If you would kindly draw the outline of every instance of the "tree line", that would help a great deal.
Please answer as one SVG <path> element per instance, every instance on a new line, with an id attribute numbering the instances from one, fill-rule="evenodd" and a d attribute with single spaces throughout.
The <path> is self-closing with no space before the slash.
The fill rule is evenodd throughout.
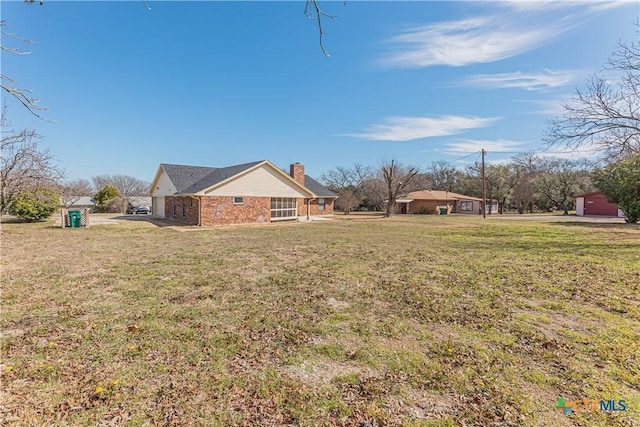
<path id="1" fill-rule="evenodd" d="M 48 217 L 60 207 L 70 207 L 82 197 L 89 196 L 94 199 L 98 211 L 125 212 L 134 197 L 148 195 L 149 183 L 134 177 L 125 175 L 101 175 L 93 177 L 91 183 L 88 179 L 65 180 L 65 172 L 58 164 L 49 150 L 40 148 L 39 144 L 42 137 L 35 130 L 26 128 L 18 130 L 13 129 L 7 119 L 7 108 L 4 107 L 0 117 L 0 125 L 2 132 L 0 147 L 2 154 L 0 161 L 0 214 L 12 213 L 26 220 L 33 221 Z"/>
<path id="2" fill-rule="evenodd" d="M 579 160 L 556 158 L 530 152 L 516 155 L 506 163 L 485 166 L 485 176 L 487 213 L 516 212 L 520 214 L 561 210 L 565 216 L 575 207 L 574 195 L 600 190 L 623 211 L 628 222 L 637 222 L 640 218 L 640 155 L 630 156 L 621 160 L 610 162 L 603 167 L 585 159 Z M 374 167 L 356 163 L 351 166 L 340 166 L 321 174 L 320 181 L 339 196 L 335 203 L 336 209 L 346 214 L 355 211 L 381 211 L 388 217 L 395 213 L 395 202 L 398 197 L 417 190 L 437 190 L 458 193 L 482 199 L 482 182 L 481 165 L 476 163 L 462 167 L 443 161 L 434 162 L 423 171 L 415 166 L 405 166 L 393 160 Z M 497 204 L 498 212 L 491 212 L 493 204 Z"/>
<path id="3" fill-rule="evenodd" d="M 459 167 L 443 161 L 434 162 L 424 170 L 390 161 L 375 167 L 367 166 L 357 163 L 352 166 L 340 166 L 321 175 L 321 182 L 340 196 L 336 201 L 336 208 L 346 214 L 356 210 L 384 211 L 386 216 L 391 216 L 395 210 L 394 201 L 400 196 L 417 190 L 437 190 L 458 193 L 482 199 L 482 184 L 481 165 L 477 163 L 463 167 Z M 488 213 L 501 213 L 511 211 L 522 213 L 560 209 L 566 214 L 575 206 L 572 195 L 593 190 L 594 185 L 590 177 L 592 167 L 590 162 L 546 157 L 535 153 L 523 153 L 514 157 L 507 164 L 489 165 L 485 168 L 486 193 L 487 199 L 497 202 L 498 212 L 491 212 L 491 203 L 487 204 Z M 395 167 L 396 180 L 390 183 L 389 168 Z"/>

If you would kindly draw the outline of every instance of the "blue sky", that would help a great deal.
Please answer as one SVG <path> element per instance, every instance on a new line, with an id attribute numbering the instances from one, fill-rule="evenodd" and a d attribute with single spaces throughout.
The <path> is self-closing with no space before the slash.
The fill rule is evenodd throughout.
<path id="1" fill-rule="evenodd" d="M 545 149 L 541 139 L 548 120 L 559 113 L 559 103 L 571 96 L 590 74 L 600 70 L 621 40 L 638 40 L 639 2 L 476 2 L 365 2 L 356 0 L 320 3 L 326 12 L 338 17 L 324 20 L 324 42 L 331 55 L 325 58 L 319 47 L 316 23 L 304 16 L 304 1 L 268 2 L 189 2 L 149 1 L 150 11 L 139 1 L 99 2 L 45 0 L 44 5 L 26 5 L 19 1 L 1 1 L 1 13 L 8 31 L 38 43 L 23 47 L 32 53 L 20 56 L 2 53 L 2 72 L 16 79 L 20 87 L 30 88 L 49 110 L 43 115 L 55 123 L 35 119 L 3 94 L 10 107 L 9 116 L 14 128 L 35 127 L 45 138 L 42 146 L 50 148 L 72 179 L 105 174 L 128 174 L 151 182 L 159 163 L 223 166 L 266 159 L 285 169 L 292 161 L 305 164 L 307 173 L 317 177 L 329 169 L 358 162 L 374 166 L 390 158 L 425 168 L 435 161 L 474 162 L 481 147 L 488 150 L 488 162 L 503 162 L 515 152 Z M 18 42 L 3 42 L 18 47 Z"/>

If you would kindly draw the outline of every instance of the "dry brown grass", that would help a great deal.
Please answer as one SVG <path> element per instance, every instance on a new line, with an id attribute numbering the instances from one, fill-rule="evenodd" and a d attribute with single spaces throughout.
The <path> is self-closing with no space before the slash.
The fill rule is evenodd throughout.
<path id="1" fill-rule="evenodd" d="M 47 224 L 4 224 L 2 239 L 2 340 L 0 425 L 426 425 L 608 425 L 631 426 L 640 424 L 640 229 L 636 226 L 598 226 L 540 221 L 483 221 L 477 218 L 417 216 L 386 220 L 356 216 L 328 222 L 206 229 L 185 233 L 139 220 L 65 231 Z M 557 398 L 626 399 L 628 412 L 561 414 L 553 408 Z"/>

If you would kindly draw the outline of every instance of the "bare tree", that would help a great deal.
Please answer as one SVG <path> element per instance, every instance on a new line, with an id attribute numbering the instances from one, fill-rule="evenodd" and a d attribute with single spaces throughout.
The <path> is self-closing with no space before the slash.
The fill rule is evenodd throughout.
<path id="1" fill-rule="evenodd" d="M 93 187 L 89 181 L 85 179 L 77 179 L 77 180 L 65 182 L 58 185 L 57 192 L 60 197 L 62 205 L 67 208 L 71 206 L 83 197 L 93 195 L 94 193 Z"/>
<path id="2" fill-rule="evenodd" d="M 486 169 L 486 183 L 487 199 L 498 201 L 498 213 L 502 214 L 505 207 L 510 201 L 514 187 L 518 184 L 521 174 L 521 170 L 510 163 L 510 165 L 489 165 Z M 491 215 L 492 203 L 488 204 L 488 213 Z"/>
<path id="3" fill-rule="evenodd" d="M 48 109 L 39 105 L 40 100 L 32 96 L 32 91 L 18 87 L 16 81 L 4 73 L 0 73 L 0 89 L 18 101 L 22 105 L 32 114 L 38 118 L 42 118 L 39 113 Z M 5 43 L 8 39 L 27 44 L 33 44 L 33 41 L 21 38 L 12 33 L 5 31 L 6 25 L 6 20 L 0 20 L 0 48 L 2 52 L 18 55 L 27 55 L 31 52 L 22 50 L 20 47 L 10 47 Z"/>
<path id="4" fill-rule="evenodd" d="M 532 213 L 535 207 L 535 189 L 533 183 L 534 179 L 541 171 L 541 165 L 542 159 L 537 155 L 531 152 L 526 153 L 522 153 L 512 158 L 511 164 L 519 178 L 512 189 L 511 200 L 517 206 L 518 213 L 522 214 L 527 210 Z"/>
<path id="5" fill-rule="evenodd" d="M 460 177 L 460 171 L 454 166 L 442 161 L 437 162 L 433 162 L 428 169 L 428 172 L 431 176 L 433 181 L 432 190 L 450 191 L 449 192 L 455 191 Z"/>
<path id="6" fill-rule="evenodd" d="M 383 211 L 385 204 L 385 197 L 386 189 L 384 184 L 378 176 L 373 176 L 364 181 L 361 192 L 362 196 L 360 205 L 366 210 L 375 211 Z"/>
<path id="7" fill-rule="evenodd" d="M 432 175 L 428 173 L 420 172 L 415 175 L 415 176 L 408 184 L 407 186 L 403 187 L 403 192 L 409 192 L 422 190 L 433 189 L 433 182 Z"/>
<path id="8" fill-rule="evenodd" d="M 387 193 L 387 200 L 385 217 L 389 217 L 393 215 L 395 211 L 396 201 L 402 190 L 407 187 L 419 172 L 418 168 L 414 166 L 404 166 L 393 159 L 391 161 L 381 165 L 380 172 L 383 180 L 386 185 Z"/>
<path id="9" fill-rule="evenodd" d="M 125 175 L 114 175 L 112 176 L 106 175 L 92 177 L 95 188 L 101 189 L 108 185 L 117 189 L 121 197 L 121 212 L 124 213 L 127 209 L 133 198 L 137 196 L 143 196 L 148 195 L 149 185 L 148 183 L 131 176 Z"/>
<path id="10" fill-rule="evenodd" d="M 332 191 L 339 195 L 337 202 L 344 214 L 349 214 L 359 203 L 364 183 L 372 174 L 372 169 L 359 163 L 355 163 L 352 167 L 344 167 L 340 166 L 325 173 L 320 177 L 321 181 Z"/>
<path id="11" fill-rule="evenodd" d="M 544 159 L 541 163 L 540 171 L 533 181 L 533 186 L 538 194 L 541 202 L 548 208 L 553 208 L 558 207 L 562 208 L 564 215 L 568 215 L 569 206 L 572 201 L 571 195 L 580 192 L 584 192 L 592 189 L 590 181 L 586 172 L 579 169 L 579 163 L 566 159 Z"/>
<path id="12" fill-rule="evenodd" d="M 598 149 L 607 160 L 614 160 L 629 157 L 640 153 L 640 43 L 636 42 L 629 44 L 621 42 L 617 51 L 613 55 L 605 69 L 610 74 L 619 73 L 617 81 L 611 81 L 612 77 L 594 74 L 587 83 L 585 90 L 577 90 L 576 95 L 567 103 L 563 105 L 564 113 L 563 117 L 552 120 L 544 138 L 549 144 L 561 144 L 576 149 L 583 146 L 592 146 Z"/>
<path id="13" fill-rule="evenodd" d="M 7 108 L 3 107 L 0 121 L 0 127 L 2 131 L 0 146 L 1 157 L 0 162 L 0 214 L 6 213 L 14 197 L 23 192 L 29 190 L 55 187 L 55 183 L 64 177 L 64 173 L 56 163 L 53 156 L 48 149 L 43 150 L 38 147 L 41 137 L 34 129 L 13 130 L 7 120 L 6 116 Z"/>

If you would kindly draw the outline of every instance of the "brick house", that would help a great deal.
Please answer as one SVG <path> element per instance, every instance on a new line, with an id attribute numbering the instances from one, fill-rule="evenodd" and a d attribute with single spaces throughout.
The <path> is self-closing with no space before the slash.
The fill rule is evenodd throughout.
<path id="1" fill-rule="evenodd" d="M 434 190 L 421 190 L 408 193 L 407 195 L 399 198 L 396 201 L 398 205 L 397 209 L 399 214 L 409 214 L 432 213 L 439 214 L 441 209 L 446 209 L 446 213 L 478 214 L 482 214 L 482 199 L 453 192 Z M 497 203 L 490 210 L 497 213 Z"/>
<path id="2" fill-rule="evenodd" d="M 189 224 L 203 226 L 226 224 L 253 223 L 262 223 L 285 220 L 309 219 L 316 216 L 332 215 L 336 194 L 332 192 L 304 173 L 304 165 L 297 163 L 290 165 L 290 175 L 284 172 L 267 160 L 220 168 L 166 164 L 160 164 L 151 186 L 152 208 L 153 215 Z"/>

